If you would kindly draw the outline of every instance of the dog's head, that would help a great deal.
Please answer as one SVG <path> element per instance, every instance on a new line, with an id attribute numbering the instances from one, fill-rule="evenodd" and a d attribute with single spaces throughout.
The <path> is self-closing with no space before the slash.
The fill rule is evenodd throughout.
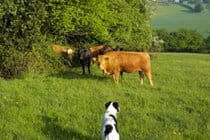
<path id="1" fill-rule="evenodd" d="M 106 112 L 110 112 L 115 114 L 119 112 L 120 110 L 118 102 L 117 102 L 110 101 L 106 103 L 105 106 Z"/>

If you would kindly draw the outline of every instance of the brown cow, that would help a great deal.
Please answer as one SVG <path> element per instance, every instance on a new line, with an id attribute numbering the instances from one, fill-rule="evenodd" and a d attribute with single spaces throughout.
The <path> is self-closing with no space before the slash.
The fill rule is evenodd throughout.
<path id="1" fill-rule="evenodd" d="M 104 47 L 103 45 L 99 45 L 99 46 L 90 47 L 90 51 L 93 52 L 97 51 Z"/>
<path id="2" fill-rule="evenodd" d="M 95 53 L 98 52 L 102 47 L 103 49 L 103 45 L 99 45 L 99 46 L 90 47 L 90 48 L 91 53 Z M 94 55 L 93 57 L 92 55 L 92 61 L 94 62 L 98 61 L 97 60 L 98 55 Z"/>
<path id="3" fill-rule="evenodd" d="M 113 51 L 113 50 L 110 46 L 106 45 L 98 45 L 100 46 L 95 46 L 90 48 L 90 50 L 92 54 L 92 59 L 93 63 L 97 61 L 98 56 L 104 54 L 108 52 Z"/>
<path id="4" fill-rule="evenodd" d="M 60 55 L 65 54 L 69 55 L 73 54 L 73 50 L 70 48 L 66 48 L 62 46 L 54 44 L 54 45 L 51 46 L 53 50 L 56 54 L 62 54 Z"/>
<path id="5" fill-rule="evenodd" d="M 70 48 L 66 48 L 63 46 L 58 45 L 54 44 L 55 45 L 51 45 L 52 48 L 55 53 L 63 57 L 69 61 L 65 61 L 67 62 L 69 66 L 71 66 L 73 54 L 75 52 Z"/>
<path id="6" fill-rule="evenodd" d="M 149 54 L 145 52 L 131 52 L 119 51 L 117 52 L 109 52 L 103 55 L 100 55 L 98 59 L 100 69 L 102 69 L 103 70 L 105 74 L 112 75 L 116 83 L 120 82 L 119 81 L 119 77 L 120 73 L 125 72 L 129 73 L 134 72 L 139 72 L 139 73 L 141 81 L 141 84 L 143 84 L 144 73 L 145 74 L 149 81 L 151 86 L 153 86 L 151 71 L 150 58 Z"/>

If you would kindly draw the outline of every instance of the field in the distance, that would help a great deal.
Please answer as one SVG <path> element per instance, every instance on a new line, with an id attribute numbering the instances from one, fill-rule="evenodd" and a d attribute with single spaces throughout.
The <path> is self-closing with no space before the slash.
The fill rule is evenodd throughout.
<path id="1" fill-rule="evenodd" d="M 198 13 L 190 12 L 189 9 L 186 8 L 176 4 L 171 4 L 167 6 L 160 5 L 158 6 L 154 16 L 152 18 L 151 24 L 154 29 L 165 29 L 169 31 L 175 31 L 178 29 L 188 29 L 197 31 L 200 33 L 205 37 L 210 35 L 210 11 L 207 11 L 207 10 L 200 13 Z"/>
<path id="2" fill-rule="evenodd" d="M 121 140 L 176 140 L 189 139 L 206 140 L 210 139 L 210 54 L 187 54 L 165 53 L 156 55 L 152 62 L 152 69 L 153 73 L 154 87 L 150 87 L 146 79 L 143 86 L 140 85 L 140 81 L 137 74 L 125 74 L 119 85 L 114 84 L 113 80 L 103 76 L 100 70 L 95 66 L 93 66 L 92 76 L 80 76 L 81 68 L 76 68 L 69 72 L 54 72 L 42 74 L 26 74 L 23 78 L 7 81 L 0 78 L 0 139 L 41 139 L 100 140 L 100 134 L 101 121 L 104 111 L 104 105 L 107 101 L 114 100 L 119 102 L 122 111 L 118 115 L 119 128 Z"/>

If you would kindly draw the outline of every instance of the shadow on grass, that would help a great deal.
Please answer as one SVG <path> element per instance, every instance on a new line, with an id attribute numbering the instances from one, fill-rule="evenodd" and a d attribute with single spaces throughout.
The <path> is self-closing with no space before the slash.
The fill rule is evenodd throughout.
<path id="1" fill-rule="evenodd" d="M 187 9 L 185 10 L 180 10 L 183 12 L 190 13 L 194 13 L 193 9 L 190 5 L 184 4 L 177 4 L 185 8 Z"/>
<path id="2" fill-rule="evenodd" d="M 47 137 L 50 139 L 63 140 L 93 140 L 98 138 L 96 138 L 84 135 L 81 133 L 71 128 L 64 128 L 58 124 L 58 118 L 56 117 L 42 116 L 42 119 L 45 125 L 43 129 L 42 130 L 42 131 L 46 136 Z"/>
<path id="3" fill-rule="evenodd" d="M 83 75 L 79 73 L 71 71 L 67 71 L 69 72 L 61 72 L 55 73 L 51 73 L 47 76 L 52 77 L 67 79 L 89 79 L 100 80 L 104 80 L 108 78 L 102 75 L 101 76 L 90 74 Z"/>
<path id="4" fill-rule="evenodd" d="M 191 10 L 181 10 L 182 12 L 189 13 L 195 13 Z"/>

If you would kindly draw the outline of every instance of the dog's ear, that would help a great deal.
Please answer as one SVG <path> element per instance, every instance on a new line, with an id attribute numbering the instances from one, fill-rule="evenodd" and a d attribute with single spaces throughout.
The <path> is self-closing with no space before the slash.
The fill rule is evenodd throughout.
<path id="1" fill-rule="evenodd" d="M 111 103 L 111 101 L 107 102 L 105 105 L 105 109 L 107 109 Z"/>
<path id="2" fill-rule="evenodd" d="M 114 108 L 118 111 L 116 112 L 119 112 L 119 106 L 118 102 L 113 102 L 113 104 Z"/>

